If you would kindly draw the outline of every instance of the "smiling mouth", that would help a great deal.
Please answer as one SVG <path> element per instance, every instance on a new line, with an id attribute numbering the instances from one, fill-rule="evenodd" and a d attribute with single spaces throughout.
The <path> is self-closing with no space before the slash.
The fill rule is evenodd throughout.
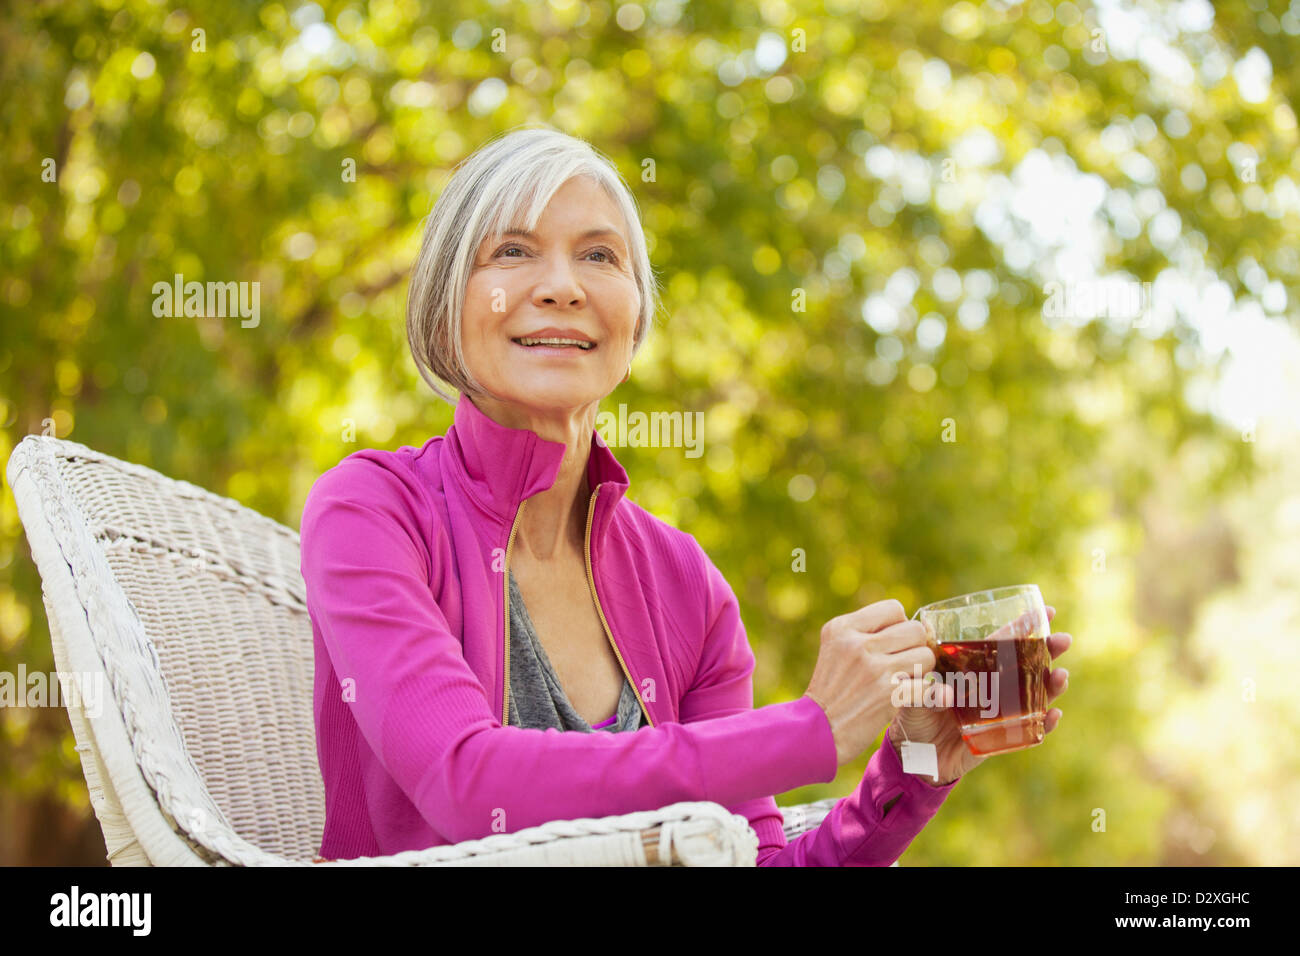
<path id="1" fill-rule="evenodd" d="M 590 351 L 597 347 L 595 343 L 582 341 L 574 339 L 545 337 L 541 338 L 523 337 L 512 339 L 513 342 L 526 348 L 571 349 L 582 351 Z"/>

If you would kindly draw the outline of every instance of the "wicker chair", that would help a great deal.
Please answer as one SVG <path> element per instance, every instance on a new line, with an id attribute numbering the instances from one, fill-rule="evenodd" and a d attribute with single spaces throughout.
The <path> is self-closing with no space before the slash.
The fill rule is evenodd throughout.
<path id="1" fill-rule="evenodd" d="M 222 496 L 64 440 L 29 435 L 13 451 L 6 472 L 41 577 L 56 666 L 92 803 L 112 865 L 312 865 L 324 827 L 324 795 L 316 754 L 312 707 L 313 645 L 295 532 Z M 323 862 L 319 866 L 699 865 L 753 866 L 758 842 L 746 819 L 710 802 L 680 802 L 657 810 L 593 819 L 565 820 L 458 844 L 379 857 Z M 830 799 L 783 809 L 787 840 L 819 824 L 836 801 Z"/>

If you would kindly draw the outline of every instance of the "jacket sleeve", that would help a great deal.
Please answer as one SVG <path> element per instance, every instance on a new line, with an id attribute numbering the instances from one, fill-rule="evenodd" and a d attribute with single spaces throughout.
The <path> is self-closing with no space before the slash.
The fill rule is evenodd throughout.
<path id="1" fill-rule="evenodd" d="M 851 795 L 838 801 L 820 825 L 787 843 L 784 832 L 784 818 L 772 795 L 759 797 L 728 807 L 747 818 L 759 839 L 757 866 L 886 866 L 893 863 L 934 815 L 957 781 L 938 787 L 902 770 L 901 759 L 886 738 L 869 760 L 863 777 Z M 721 573 L 701 550 L 707 577 L 711 623 L 694 689 L 682 700 L 682 721 L 724 719 L 753 709 L 752 676 L 755 660 L 740 618 L 737 598 Z M 819 704 L 804 695 L 822 717 L 815 735 L 808 740 L 810 749 L 835 751 L 833 732 Z M 762 747 L 767 750 L 766 738 L 758 737 Z"/>
<path id="2" fill-rule="evenodd" d="M 301 526 L 301 564 L 309 612 L 340 682 L 351 679 L 350 711 L 365 742 L 429 826 L 452 843 L 518 830 L 552 820 L 604 816 L 659 808 L 678 801 L 713 801 L 726 806 L 834 777 L 834 754 L 808 744 L 809 739 L 826 741 L 825 715 L 810 698 L 692 724 L 669 723 L 620 734 L 578 734 L 501 725 L 487 692 L 465 660 L 461 641 L 433 596 L 432 582 L 457 572 L 436 565 L 447 530 L 413 477 L 351 456 L 319 478 L 307 496 Z M 752 741 L 766 741 L 765 759 L 754 759 Z"/>

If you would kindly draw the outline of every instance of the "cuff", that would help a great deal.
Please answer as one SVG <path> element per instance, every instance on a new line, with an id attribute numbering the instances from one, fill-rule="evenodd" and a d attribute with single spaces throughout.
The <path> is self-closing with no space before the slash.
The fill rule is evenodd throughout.
<path id="1" fill-rule="evenodd" d="M 833 782 L 837 776 L 839 768 L 838 754 L 832 729 L 825 711 L 817 701 L 805 694 L 796 700 L 774 706 L 788 709 L 798 720 L 806 722 L 810 729 L 806 742 L 806 760 L 816 782 Z"/>
<path id="2" fill-rule="evenodd" d="M 842 866 L 889 866 L 898 859 L 916 836 L 936 813 L 957 781 L 941 786 L 930 785 L 916 775 L 905 773 L 892 744 L 886 737 L 869 760 L 864 776 L 851 795 L 839 803 L 829 816 Z"/>
<path id="3" fill-rule="evenodd" d="M 887 728 L 881 745 L 869 763 L 863 782 L 868 787 L 870 800 L 883 827 L 891 827 L 902 816 L 911 816 L 910 809 L 931 813 L 939 807 L 961 777 L 942 785 L 935 785 L 930 777 L 904 772 L 901 759 L 892 742 Z M 886 813 L 884 808 L 894 797 L 902 795 L 900 801 Z"/>

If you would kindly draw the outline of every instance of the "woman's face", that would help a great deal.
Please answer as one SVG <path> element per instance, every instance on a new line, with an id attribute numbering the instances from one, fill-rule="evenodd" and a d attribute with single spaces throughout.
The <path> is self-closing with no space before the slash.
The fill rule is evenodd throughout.
<path id="1" fill-rule="evenodd" d="M 526 413 L 583 413 L 618 386 L 629 368 L 639 312 L 639 294 L 630 260 L 630 251 L 617 206 L 595 182 L 580 175 L 566 182 L 549 201 L 532 235 L 510 232 L 486 239 L 478 251 L 468 282 L 462 317 L 462 345 L 469 370 L 493 397 Z M 520 338 L 574 338 L 591 344 L 591 348 L 528 346 Z"/>

